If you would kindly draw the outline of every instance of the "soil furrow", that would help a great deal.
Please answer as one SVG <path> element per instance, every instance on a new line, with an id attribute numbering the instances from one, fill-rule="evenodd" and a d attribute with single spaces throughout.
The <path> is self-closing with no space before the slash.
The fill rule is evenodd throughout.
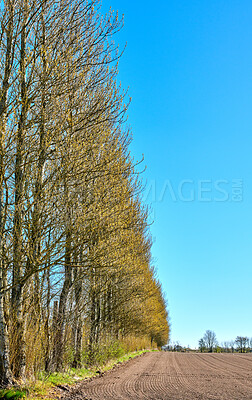
<path id="1" fill-rule="evenodd" d="M 89 382 L 84 382 L 66 396 L 64 400 L 75 400 L 79 399 L 98 400 L 134 400 L 138 399 L 159 400 L 252 400 L 252 373 L 251 366 L 252 354 L 236 354 L 235 357 L 231 354 L 209 354 L 154 352 L 145 355 L 132 360 L 121 366 Z"/>

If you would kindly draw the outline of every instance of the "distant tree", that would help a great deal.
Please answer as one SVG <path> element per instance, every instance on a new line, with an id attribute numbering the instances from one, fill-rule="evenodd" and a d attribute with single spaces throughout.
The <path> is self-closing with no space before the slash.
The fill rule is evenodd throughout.
<path id="1" fill-rule="evenodd" d="M 220 351 L 225 352 L 229 353 L 234 351 L 234 341 L 225 341 L 221 343 L 221 348 L 222 350 Z"/>
<path id="2" fill-rule="evenodd" d="M 203 352 L 204 351 L 206 347 L 205 342 L 203 338 L 202 337 L 199 341 L 199 348 L 200 352 Z"/>
<path id="3" fill-rule="evenodd" d="M 180 352 L 184 349 L 183 348 L 179 343 L 178 341 L 177 344 L 174 345 L 174 351 L 179 352 Z"/>
<path id="4" fill-rule="evenodd" d="M 223 353 L 224 352 L 229 352 L 230 348 L 229 349 L 230 346 L 228 341 L 223 342 L 221 345 Z"/>
<path id="5" fill-rule="evenodd" d="M 246 348 L 248 347 L 249 343 L 249 338 L 247 337 L 237 336 L 235 340 L 235 342 L 237 346 L 237 350 L 242 353 L 246 352 Z"/>
<path id="6" fill-rule="evenodd" d="M 213 348 L 218 344 L 215 332 L 210 330 L 207 330 L 204 335 L 203 339 L 205 344 L 206 349 L 207 347 L 208 352 L 213 352 Z"/>
<path id="7" fill-rule="evenodd" d="M 230 341 L 230 346 L 232 354 L 233 353 L 235 349 L 235 343 L 232 339 L 232 341 Z"/>

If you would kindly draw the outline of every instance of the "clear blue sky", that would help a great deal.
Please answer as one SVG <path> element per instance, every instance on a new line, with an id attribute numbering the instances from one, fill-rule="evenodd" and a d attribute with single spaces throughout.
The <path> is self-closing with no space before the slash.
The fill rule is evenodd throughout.
<path id="1" fill-rule="evenodd" d="M 127 49 L 120 63 L 120 78 L 123 87 L 128 87 L 132 102 L 129 112 L 129 122 L 132 128 L 134 140 L 131 146 L 132 153 L 137 160 L 144 152 L 147 169 L 145 174 L 147 203 L 151 203 L 155 221 L 152 227 L 152 233 L 154 238 L 153 255 L 160 279 L 168 299 L 171 322 L 171 340 L 195 347 L 206 329 L 215 330 L 219 342 L 233 339 L 238 335 L 252 336 L 252 320 L 251 316 L 252 292 L 252 93 L 252 2 L 248 0 L 171 0 L 149 1 L 103 0 L 103 10 L 111 7 L 126 17 L 123 31 L 116 36 L 122 47 L 127 41 Z M 235 190 L 236 179 L 241 180 Z"/>

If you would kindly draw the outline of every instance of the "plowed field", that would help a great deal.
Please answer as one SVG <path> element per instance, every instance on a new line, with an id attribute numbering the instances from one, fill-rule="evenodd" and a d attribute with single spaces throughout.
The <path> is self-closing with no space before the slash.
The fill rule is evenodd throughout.
<path id="1" fill-rule="evenodd" d="M 66 397 L 72 400 L 79 399 L 101 400 L 138 399 L 161 400 L 194 400 L 198 399 L 235 400 L 252 399 L 252 354 L 210 354 L 154 352 L 134 359 L 106 374 L 87 383 L 83 383 L 73 392 Z"/>

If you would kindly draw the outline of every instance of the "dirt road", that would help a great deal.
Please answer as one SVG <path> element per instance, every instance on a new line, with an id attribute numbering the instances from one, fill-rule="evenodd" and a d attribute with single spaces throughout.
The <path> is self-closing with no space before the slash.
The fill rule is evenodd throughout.
<path id="1" fill-rule="evenodd" d="M 194 400 L 199 399 L 204 400 L 209 399 L 224 400 L 243 400 L 252 399 L 252 354 L 204 354 L 155 352 L 143 355 L 88 383 L 81 384 L 78 389 L 67 398 L 73 400 L 77 399 L 102 400 L 137 399 L 160 400 Z"/>

